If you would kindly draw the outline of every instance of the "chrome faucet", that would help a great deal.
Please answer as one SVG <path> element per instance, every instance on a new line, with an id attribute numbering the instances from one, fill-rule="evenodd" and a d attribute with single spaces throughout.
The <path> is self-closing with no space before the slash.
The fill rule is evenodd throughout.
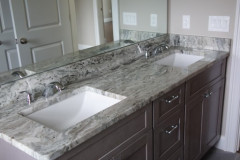
<path id="1" fill-rule="evenodd" d="M 141 48 L 139 43 L 137 46 L 138 50 L 138 51 L 140 54 L 144 54 L 146 58 L 147 58 L 151 56 L 151 50 L 152 44 L 148 43 L 148 44 Z"/>
<path id="2" fill-rule="evenodd" d="M 56 93 L 57 91 L 60 92 L 65 89 L 64 85 L 59 82 L 52 82 L 48 85 L 47 86 L 42 95 L 45 97 L 48 97 Z"/>
<path id="3" fill-rule="evenodd" d="M 27 91 L 23 91 L 19 93 L 23 94 L 21 93 L 26 93 L 27 95 L 27 101 L 29 105 L 33 102 L 34 102 L 34 98 L 32 94 Z"/>
<path id="4" fill-rule="evenodd" d="M 161 44 L 159 45 L 153 49 L 153 54 L 155 55 L 159 53 L 161 53 L 165 50 L 169 49 L 169 46 L 166 44 Z"/>
<path id="5" fill-rule="evenodd" d="M 124 43 L 131 43 L 129 44 L 134 43 L 136 43 L 134 41 L 130 40 L 126 39 L 128 40 L 124 40 Z"/>
<path id="6" fill-rule="evenodd" d="M 55 88 L 60 92 L 66 88 L 59 82 L 52 82 L 48 85 L 51 86 L 54 88 Z"/>
<path id="7" fill-rule="evenodd" d="M 27 75 L 25 74 L 21 71 L 15 71 L 11 74 L 14 76 L 17 76 L 21 78 L 25 77 Z"/>

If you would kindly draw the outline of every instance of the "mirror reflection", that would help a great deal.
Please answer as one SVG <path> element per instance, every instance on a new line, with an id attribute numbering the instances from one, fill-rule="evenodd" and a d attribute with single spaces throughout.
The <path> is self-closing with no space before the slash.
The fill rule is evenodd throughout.
<path id="1" fill-rule="evenodd" d="M 76 0 L 0 0 L 0 84 L 16 79 L 21 77 L 16 73 L 12 74 L 15 68 L 24 72 L 25 76 L 35 74 L 41 71 L 52 69 L 54 68 L 52 61 L 48 61 L 51 67 L 48 68 L 47 60 L 57 60 L 57 67 L 72 62 L 63 60 L 67 58 L 61 58 L 62 56 L 73 57 L 69 59 L 81 60 L 81 57 L 87 58 L 96 55 L 101 52 L 108 51 L 140 41 L 162 35 L 167 33 L 167 0 Z M 42 70 L 31 65 L 36 63 L 43 67 Z M 20 68 L 25 66 L 29 66 L 37 70 L 31 70 Z M 77 59 L 76 55 L 81 55 Z M 11 76 L 15 76 L 15 78 L 11 79 Z"/>

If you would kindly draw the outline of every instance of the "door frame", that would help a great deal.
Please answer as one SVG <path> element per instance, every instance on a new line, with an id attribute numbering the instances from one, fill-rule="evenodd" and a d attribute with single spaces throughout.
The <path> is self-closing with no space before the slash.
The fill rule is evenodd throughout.
<path id="1" fill-rule="evenodd" d="M 112 4 L 112 14 L 113 30 L 113 37 L 114 41 L 116 41 L 120 40 L 120 32 L 119 34 L 120 30 L 119 15 L 119 0 L 111 0 Z"/>
<path id="2" fill-rule="evenodd" d="M 118 0 L 111 0 L 112 2 L 112 15 L 113 29 L 113 33 L 114 41 L 116 41 L 120 39 L 119 36 L 119 5 Z M 100 26 L 101 24 L 102 26 L 102 22 L 99 21 L 98 14 L 98 5 L 97 1 L 99 0 L 93 0 L 93 7 L 94 19 L 95 37 L 96 41 L 96 45 L 99 45 L 103 43 L 100 36 L 102 33 L 103 32 L 104 34 L 104 31 L 101 31 Z"/>
<path id="3" fill-rule="evenodd" d="M 232 51 L 230 55 L 228 60 L 227 73 L 226 83 L 225 94 L 224 110 L 223 121 L 223 126 L 222 130 L 225 134 L 221 136 L 221 138 L 217 146 L 217 148 L 227 151 L 235 153 L 239 149 L 240 133 L 240 95 L 240 74 L 235 74 L 239 72 L 240 64 L 240 0 L 237 0 L 236 8 L 235 27 L 233 40 L 232 47 Z"/>
<path id="4" fill-rule="evenodd" d="M 70 18 L 72 37 L 73 47 L 73 51 L 75 52 L 79 50 L 78 48 L 78 44 L 77 31 L 78 33 L 77 29 L 77 25 L 76 14 L 75 4 L 75 0 L 69 0 L 69 6 Z"/>

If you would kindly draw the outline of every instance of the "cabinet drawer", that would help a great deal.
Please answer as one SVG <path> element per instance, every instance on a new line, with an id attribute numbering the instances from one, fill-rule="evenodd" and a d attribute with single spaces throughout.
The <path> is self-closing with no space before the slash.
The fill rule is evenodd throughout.
<path id="1" fill-rule="evenodd" d="M 179 110 L 173 114 L 160 124 L 158 125 L 156 129 L 154 129 L 154 156 L 155 160 L 165 160 L 167 159 L 181 147 L 183 146 L 184 120 L 184 109 L 180 109 L 182 110 Z M 184 106 L 183 103 L 182 106 Z"/>
<path id="2" fill-rule="evenodd" d="M 187 80 L 186 87 L 186 99 L 190 99 L 191 97 L 192 96 L 196 94 L 201 89 L 210 83 L 214 83 L 221 79 L 225 77 L 226 65 L 226 59 L 223 60 L 218 62 L 208 69 L 207 69 L 194 77 L 188 81 Z"/>
<path id="3" fill-rule="evenodd" d="M 180 104 L 184 102 L 184 85 L 182 85 L 169 92 L 163 96 L 159 98 L 153 102 L 154 122 L 154 126 L 155 126 L 163 120 L 173 113 L 179 108 L 180 108 Z"/>
<path id="4" fill-rule="evenodd" d="M 111 157 L 111 153 L 123 144 L 128 141 L 134 137 L 137 137 L 142 135 L 152 129 L 152 105 L 150 104 L 148 105 L 142 109 L 134 113 L 123 120 L 105 130 L 88 141 L 81 145 L 73 149 L 58 159 L 59 160 L 77 160 L 81 159 L 86 160 L 95 160 L 106 159 L 105 155 L 109 155 Z"/>

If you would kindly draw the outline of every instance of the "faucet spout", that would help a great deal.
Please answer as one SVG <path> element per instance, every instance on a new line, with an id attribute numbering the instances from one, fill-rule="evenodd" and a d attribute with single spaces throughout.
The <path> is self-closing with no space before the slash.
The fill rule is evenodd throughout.
<path id="1" fill-rule="evenodd" d="M 57 91 L 60 92 L 65 89 L 64 85 L 63 85 L 59 82 L 51 82 L 46 88 L 42 94 L 43 96 L 47 98 L 48 97 L 54 95 Z"/>
<path id="2" fill-rule="evenodd" d="M 27 75 L 20 71 L 15 71 L 12 73 L 13 76 L 17 76 L 21 78 L 25 77 Z"/>
<path id="3" fill-rule="evenodd" d="M 65 87 L 59 82 L 52 82 L 48 85 L 52 86 L 58 90 L 59 92 L 65 89 Z"/>

